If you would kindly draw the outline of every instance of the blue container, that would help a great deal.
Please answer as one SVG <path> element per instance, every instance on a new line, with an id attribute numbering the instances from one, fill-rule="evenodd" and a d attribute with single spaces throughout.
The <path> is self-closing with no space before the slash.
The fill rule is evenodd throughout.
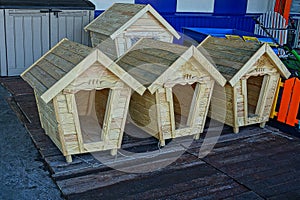
<path id="1" fill-rule="evenodd" d="M 183 33 L 188 36 L 192 38 L 198 42 L 202 42 L 206 37 L 210 35 L 214 37 L 226 38 L 226 35 L 237 35 L 241 37 L 244 36 L 248 36 L 260 38 L 267 38 L 264 36 L 256 35 L 250 32 L 243 31 L 235 29 L 231 29 L 215 28 L 182 28 Z"/>
<path id="2" fill-rule="evenodd" d="M 185 27 L 187 28 L 182 28 L 182 30 L 183 34 L 193 39 L 199 43 L 201 43 L 206 37 L 210 35 L 214 37 L 225 38 L 226 38 L 226 35 L 237 35 L 241 37 L 244 36 L 256 37 L 260 42 L 264 42 L 272 44 L 274 44 L 274 42 L 272 38 L 254 34 L 254 33 L 243 31 L 235 29 L 231 29 L 213 28 L 191 28 Z M 278 54 L 278 50 L 277 48 L 273 48 L 273 49 L 276 54 Z"/>

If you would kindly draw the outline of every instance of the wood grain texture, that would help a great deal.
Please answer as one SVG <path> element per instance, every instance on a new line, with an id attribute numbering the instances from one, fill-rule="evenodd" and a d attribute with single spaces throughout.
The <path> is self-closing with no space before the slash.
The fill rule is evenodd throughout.
<path id="1" fill-rule="evenodd" d="M 174 28 L 153 9 L 151 5 L 133 4 L 115 3 L 103 13 L 88 25 L 85 28 L 85 30 L 102 34 L 111 37 L 113 40 L 137 21 L 141 18 L 145 19 L 144 15 L 150 12 L 154 19 L 162 25 L 164 29 L 171 33 L 172 35 L 178 39 L 180 38 L 179 34 L 175 30 Z M 138 25 L 142 24 L 138 21 Z M 144 25 L 146 23 L 141 23 Z"/>

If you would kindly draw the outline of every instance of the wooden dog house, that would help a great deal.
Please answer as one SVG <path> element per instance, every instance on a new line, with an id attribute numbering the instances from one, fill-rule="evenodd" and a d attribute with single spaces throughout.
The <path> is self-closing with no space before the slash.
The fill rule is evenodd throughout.
<path id="1" fill-rule="evenodd" d="M 208 36 L 198 47 L 199 51 L 206 55 L 226 79 L 228 83 L 225 85 L 226 99 L 226 103 L 220 104 L 225 100 L 220 99 L 220 95 L 222 92 L 222 88 L 215 89 L 213 95 L 212 100 L 220 103 L 219 107 L 213 111 L 218 113 L 208 113 L 213 118 L 219 120 L 224 120 L 224 119 L 221 113 L 226 113 L 225 123 L 228 125 L 233 127 L 235 133 L 239 133 L 239 127 L 260 123 L 261 127 L 264 127 L 269 118 L 275 95 L 279 81 L 280 75 L 285 78 L 289 77 L 290 73 L 268 44 L 259 44 L 230 40 Z"/>
<path id="2" fill-rule="evenodd" d="M 150 39 L 142 39 L 116 62 L 125 71 L 147 88 L 147 90 L 142 96 L 136 92 L 132 95 L 129 108 L 129 113 L 132 120 L 142 129 L 151 135 L 159 139 L 161 146 L 165 146 L 165 140 L 182 136 L 195 135 L 197 139 L 203 130 L 215 81 L 222 86 L 225 86 L 226 80 L 205 57 L 197 48 L 193 46 L 189 48 L 182 46 Z"/>
<path id="3" fill-rule="evenodd" d="M 150 5 L 135 4 L 115 3 L 108 9 L 88 25 L 84 29 L 90 32 L 93 47 L 97 47 L 111 58 L 114 60 L 122 55 L 141 38 L 151 38 L 153 39 L 172 43 L 174 38 L 180 39 L 180 36 L 172 26 Z"/>
<path id="4" fill-rule="evenodd" d="M 119 147 L 120 148 L 131 94 L 131 90 L 141 94 L 146 90 L 143 86 L 129 75 L 98 49 L 94 49 L 64 39 L 53 48 L 21 75 L 23 79 L 29 83 L 34 89 L 40 117 L 41 124 L 47 134 L 61 151 L 68 162 L 72 161 L 71 155 L 90 152 L 106 150 L 111 150 L 114 155 Z"/>

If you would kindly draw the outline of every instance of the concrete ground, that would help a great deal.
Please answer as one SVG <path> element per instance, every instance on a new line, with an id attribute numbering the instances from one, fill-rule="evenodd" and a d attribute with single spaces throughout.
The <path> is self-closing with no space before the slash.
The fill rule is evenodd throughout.
<path id="1" fill-rule="evenodd" d="M 62 199 L 60 192 L 55 184 L 50 177 L 49 172 L 46 170 L 39 154 L 26 130 L 18 119 L 14 111 L 11 109 L 6 100 L 11 95 L 0 84 L 0 154 L 1 152 L 0 161 L 0 200 L 39 200 L 37 199 L 45 200 L 57 200 Z"/>

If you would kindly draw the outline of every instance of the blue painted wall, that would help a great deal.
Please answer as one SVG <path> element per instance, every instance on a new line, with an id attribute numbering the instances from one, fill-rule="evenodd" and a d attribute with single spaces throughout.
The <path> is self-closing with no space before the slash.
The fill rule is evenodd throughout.
<path id="1" fill-rule="evenodd" d="M 246 14 L 248 0 L 215 0 L 214 9 L 214 14 L 217 15 L 242 15 Z"/>
<path id="2" fill-rule="evenodd" d="M 135 3 L 138 4 L 151 4 L 158 12 L 163 13 L 174 13 L 176 12 L 177 0 L 135 0 Z"/>
<path id="3" fill-rule="evenodd" d="M 177 0 L 135 0 L 135 3 L 146 4 L 150 4 L 171 24 L 178 32 L 182 32 L 182 27 L 192 27 L 215 28 L 228 28 L 241 30 L 254 33 L 254 27 L 255 23 L 252 17 L 255 15 L 246 15 L 247 6 L 248 0 L 214 0 L 215 4 L 214 13 L 210 14 L 206 13 L 176 13 Z M 104 11 L 96 11 L 94 16 L 97 16 Z"/>
<path id="4" fill-rule="evenodd" d="M 186 13 L 182 14 L 176 13 L 171 14 L 161 13 L 161 14 L 178 32 L 182 32 L 182 27 L 187 27 L 220 28 L 229 28 L 241 30 L 254 33 L 254 27 L 255 23 L 253 19 L 251 18 L 254 16 L 219 16 L 204 14 L 192 14 Z M 96 11 L 95 13 L 95 17 L 101 14 L 104 11 Z"/>

